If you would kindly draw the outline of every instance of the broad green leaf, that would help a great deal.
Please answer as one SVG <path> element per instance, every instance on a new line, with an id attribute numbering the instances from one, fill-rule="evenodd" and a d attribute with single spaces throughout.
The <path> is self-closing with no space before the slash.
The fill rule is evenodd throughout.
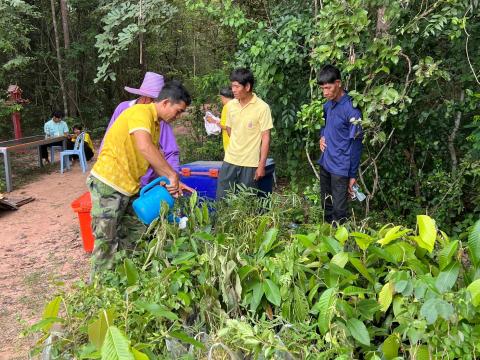
<path id="1" fill-rule="evenodd" d="M 264 217 L 260 223 L 257 229 L 255 238 L 256 240 L 256 248 L 258 248 L 260 247 L 260 243 L 262 240 L 264 236 L 265 230 L 269 221 L 270 221 L 269 218 L 265 217 Z"/>
<path id="2" fill-rule="evenodd" d="M 354 339 L 355 339 L 362 344 L 368 346 L 370 345 L 370 339 L 368 331 L 366 327 L 363 322 L 359 320 L 354 318 L 351 318 L 347 320 L 347 327 Z"/>
<path id="3" fill-rule="evenodd" d="M 433 298 L 435 299 L 430 299 L 425 302 L 422 306 L 420 312 L 421 315 L 426 319 L 428 324 L 432 324 L 437 320 L 438 314 L 436 307 L 435 307 L 437 299 Z"/>
<path id="4" fill-rule="evenodd" d="M 338 228 L 335 234 L 335 238 L 339 241 L 342 246 L 343 246 L 348 238 L 349 235 L 347 229 L 343 226 L 342 226 Z"/>
<path id="5" fill-rule="evenodd" d="M 341 291 L 344 295 L 350 296 L 353 295 L 357 295 L 372 294 L 373 292 L 373 291 L 366 289 L 354 286 L 349 286 L 345 288 Z"/>
<path id="6" fill-rule="evenodd" d="M 473 226 L 469 234 L 468 241 L 468 246 L 471 259 L 475 266 L 478 267 L 480 264 L 480 220 L 478 220 Z"/>
<path id="7" fill-rule="evenodd" d="M 356 232 L 349 234 L 354 237 L 356 243 L 359 247 L 361 250 L 366 251 L 369 246 L 373 241 L 374 243 L 374 238 L 369 235 L 362 233 Z"/>
<path id="8" fill-rule="evenodd" d="M 337 288 L 329 288 L 324 291 L 317 302 L 312 309 L 312 312 L 318 312 L 318 325 L 320 330 L 323 336 L 328 332 L 335 305 Z"/>
<path id="9" fill-rule="evenodd" d="M 366 278 L 369 282 L 374 283 L 374 280 L 368 271 L 366 267 L 361 260 L 353 257 L 350 257 L 349 259 L 351 264 L 353 265 L 362 276 Z"/>
<path id="10" fill-rule="evenodd" d="M 182 253 L 178 256 L 173 259 L 171 263 L 174 265 L 178 265 L 183 263 L 187 261 L 196 255 L 194 252 L 184 252 L 186 253 Z"/>
<path id="11" fill-rule="evenodd" d="M 273 282 L 273 281 L 269 279 L 265 279 L 263 283 L 263 290 L 265 294 L 268 301 L 273 304 L 277 306 L 279 306 L 281 302 L 281 298 L 280 291 L 278 285 Z"/>
<path id="12" fill-rule="evenodd" d="M 478 306 L 480 303 L 480 279 L 478 279 L 474 281 L 467 287 L 467 289 L 470 293 L 472 298 L 472 303 L 474 306 Z"/>
<path id="13" fill-rule="evenodd" d="M 132 353 L 134 357 L 134 360 L 149 360 L 149 357 L 144 353 L 140 351 L 133 347 L 132 348 Z"/>
<path id="14" fill-rule="evenodd" d="M 443 270 L 438 276 L 435 285 L 439 292 L 443 293 L 452 289 L 456 282 L 459 274 L 460 266 L 458 262 L 453 262 Z"/>
<path id="15" fill-rule="evenodd" d="M 331 237 L 327 236 L 326 237 L 322 237 L 322 240 L 324 244 L 325 244 L 328 250 L 328 252 L 334 255 L 344 250 L 341 244 L 335 239 Z"/>
<path id="16" fill-rule="evenodd" d="M 395 226 L 387 231 L 387 232 L 383 238 L 376 242 L 383 246 L 388 244 L 392 241 L 402 237 L 411 231 L 410 229 L 400 230 L 401 226 Z"/>
<path id="17" fill-rule="evenodd" d="M 180 300 L 188 307 L 189 306 L 191 302 L 191 298 L 190 297 L 187 293 L 183 292 L 178 292 L 177 295 Z"/>
<path id="18" fill-rule="evenodd" d="M 158 317 L 162 317 L 172 321 L 178 320 L 178 316 L 174 313 L 168 310 L 165 306 L 153 303 L 148 303 L 140 300 L 135 302 L 135 305 L 139 308 L 147 311 L 153 315 Z"/>
<path id="19" fill-rule="evenodd" d="M 390 306 L 391 303 L 393 298 L 394 287 L 392 283 L 386 283 L 382 288 L 379 294 L 378 301 L 381 307 L 380 310 L 384 312 L 386 312 Z"/>
<path id="20" fill-rule="evenodd" d="M 275 243 L 279 230 L 276 228 L 272 228 L 267 231 L 264 237 L 264 239 L 258 251 L 257 255 L 257 259 L 260 259 L 264 257 L 272 248 L 274 243 Z"/>
<path id="21" fill-rule="evenodd" d="M 59 311 L 60 305 L 63 297 L 57 296 L 45 306 L 42 317 L 42 319 L 46 319 L 57 318 Z M 43 328 L 44 331 L 48 331 L 52 326 L 54 322 L 49 322 L 51 323 L 46 323 L 44 327 Z"/>
<path id="22" fill-rule="evenodd" d="M 314 243 L 316 235 L 313 233 L 307 235 L 301 234 L 295 234 L 294 237 L 301 243 L 303 247 L 308 248 L 312 247 Z"/>
<path id="23" fill-rule="evenodd" d="M 416 353 L 414 357 L 417 360 L 431 360 L 432 358 L 430 355 L 430 353 L 427 345 L 421 345 L 416 349 Z"/>
<path id="24" fill-rule="evenodd" d="M 169 335 L 184 342 L 192 345 L 200 349 L 205 349 L 205 345 L 202 343 L 189 336 L 185 333 L 181 331 L 174 331 L 169 333 Z"/>
<path id="25" fill-rule="evenodd" d="M 404 241 L 397 241 L 388 245 L 384 249 L 388 254 L 392 256 L 397 263 L 409 261 L 416 259 L 415 252 L 416 248 L 408 243 Z"/>
<path id="26" fill-rule="evenodd" d="M 34 332 L 36 332 L 42 330 L 46 332 L 49 330 L 54 323 L 58 323 L 64 321 L 60 318 L 56 317 L 51 317 L 53 318 L 43 318 L 38 322 L 32 325 L 28 330 L 29 333 Z"/>
<path id="27" fill-rule="evenodd" d="M 129 286 L 133 285 L 137 283 L 139 277 L 137 269 L 135 265 L 132 260 L 128 259 L 124 259 L 124 268 L 127 279 L 127 282 Z"/>
<path id="28" fill-rule="evenodd" d="M 399 336 L 396 334 L 390 334 L 384 342 L 381 347 L 384 357 L 387 360 L 391 360 L 397 357 L 400 344 Z"/>
<path id="29" fill-rule="evenodd" d="M 238 274 L 240 278 L 242 281 L 252 272 L 256 270 L 256 268 L 250 265 L 247 265 L 243 266 L 238 270 Z"/>
<path id="30" fill-rule="evenodd" d="M 441 270 L 445 269 L 458 249 L 459 240 L 455 240 L 455 241 L 448 243 L 440 252 L 438 256 L 438 261 L 440 270 Z"/>
<path id="31" fill-rule="evenodd" d="M 88 337 L 90 342 L 95 345 L 95 347 L 99 350 L 101 349 L 109 326 L 112 325 L 115 318 L 115 312 L 113 308 L 106 310 L 100 310 L 98 314 L 98 318 L 88 326 Z"/>
<path id="32" fill-rule="evenodd" d="M 378 302 L 372 299 L 365 299 L 360 301 L 357 305 L 357 309 L 361 316 L 366 319 L 368 320 L 372 320 L 375 313 L 380 310 L 380 306 Z"/>
<path id="33" fill-rule="evenodd" d="M 330 262 L 332 264 L 334 264 L 341 268 L 344 268 L 348 261 L 348 253 L 344 252 L 340 252 L 335 255 L 332 258 Z"/>
<path id="34" fill-rule="evenodd" d="M 444 300 L 437 298 L 431 298 L 425 302 L 422 306 L 420 310 L 420 314 L 427 320 L 427 324 L 433 324 L 437 319 L 439 315 L 441 317 L 449 321 L 454 312 L 453 306 L 449 303 Z"/>
<path id="35" fill-rule="evenodd" d="M 253 287 L 252 292 L 252 296 L 250 304 L 250 310 L 254 311 L 255 312 L 259 305 L 263 297 L 264 293 L 263 287 L 261 282 L 257 282 Z"/>
<path id="36" fill-rule="evenodd" d="M 437 233 L 435 222 L 433 219 L 426 215 L 417 215 L 417 227 L 418 225 L 419 236 L 414 236 L 413 238 L 417 243 L 419 247 L 425 249 L 431 253 L 433 251 Z"/>
<path id="37" fill-rule="evenodd" d="M 130 346 L 130 342 L 126 337 L 119 329 L 114 326 L 109 326 L 106 333 L 105 340 L 101 348 L 102 360 L 135 360 L 133 355 L 129 348 Z"/>

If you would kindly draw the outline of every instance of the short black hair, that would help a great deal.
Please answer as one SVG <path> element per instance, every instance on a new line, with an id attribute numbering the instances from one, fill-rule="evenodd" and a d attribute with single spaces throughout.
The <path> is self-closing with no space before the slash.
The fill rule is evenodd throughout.
<path id="1" fill-rule="evenodd" d="M 176 104 L 182 101 L 188 106 L 191 104 L 191 96 L 181 82 L 177 80 L 173 80 L 166 82 L 159 94 L 155 102 L 159 102 L 163 100 L 167 99 Z"/>
<path id="2" fill-rule="evenodd" d="M 75 124 L 73 127 L 73 130 L 77 129 L 81 131 L 83 130 L 83 126 L 79 124 Z"/>
<path id="3" fill-rule="evenodd" d="M 332 84 L 336 81 L 341 79 L 341 75 L 340 70 L 336 67 L 332 65 L 325 65 L 320 71 L 317 77 L 317 83 L 320 85 L 328 84 Z"/>
<path id="4" fill-rule="evenodd" d="M 225 87 L 221 89 L 219 93 L 220 95 L 225 97 L 228 98 L 233 99 L 234 97 L 233 93 L 230 87 Z"/>
<path id="5" fill-rule="evenodd" d="M 250 85 L 250 91 L 252 91 L 254 86 L 254 76 L 250 69 L 243 68 L 240 68 L 233 70 L 230 75 L 230 81 L 233 82 L 235 81 L 239 83 L 245 87 L 248 82 Z"/>
<path id="6" fill-rule="evenodd" d="M 60 110 L 56 110 L 52 112 L 52 117 L 61 118 L 65 117 L 64 116 L 64 113 Z"/>

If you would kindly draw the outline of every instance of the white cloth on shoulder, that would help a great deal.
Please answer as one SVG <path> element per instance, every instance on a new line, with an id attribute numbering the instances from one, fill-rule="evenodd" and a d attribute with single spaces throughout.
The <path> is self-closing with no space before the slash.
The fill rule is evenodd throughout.
<path id="1" fill-rule="evenodd" d="M 216 123 L 211 123 L 207 120 L 210 115 L 215 121 L 220 122 L 220 119 L 211 113 L 212 112 L 207 111 L 204 117 L 204 119 L 205 129 L 208 135 L 219 135 L 221 132 L 221 127 Z"/>

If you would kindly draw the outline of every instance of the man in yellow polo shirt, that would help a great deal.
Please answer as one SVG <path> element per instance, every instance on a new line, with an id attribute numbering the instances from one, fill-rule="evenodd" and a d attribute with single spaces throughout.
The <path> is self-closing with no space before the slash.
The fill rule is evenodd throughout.
<path id="1" fill-rule="evenodd" d="M 227 131 L 230 137 L 230 143 L 225 153 L 225 157 L 219 175 L 217 187 L 217 199 L 223 198 L 227 190 L 234 189 L 239 183 L 251 188 L 257 188 L 257 181 L 265 176 L 265 169 L 270 143 L 270 130 L 274 127 L 269 106 L 253 93 L 254 77 L 250 70 L 241 68 L 233 71 L 230 76 L 231 86 L 235 99 L 228 103 L 226 123 Z"/>
<path id="2" fill-rule="evenodd" d="M 176 81 L 172 81 L 164 86 L 158 97 L 153 103 L 135 105 L 124 111 L 118 118 L 105 135 L 103 147 L 87 181 L 91 195 L 92 205 L 91 213 L 92 221 L 92 229 L 96 239 L 93 254 L 94 269 L 110 266 L 113 256 L 118 249 L 126 246 L 126 234 L 122 226 L 122 218 L 130 202 L 131 197 L 139 191 L 140 179 L 146 172 L 150 165 L 158 175 L 165 176 L 169 179 L 170 183 L 167 187 L 171 194 L 178 194 L 182 188 L 178 175 L 167 162 L 157 146 L 159 137 L 160 121 L 165 121 L 169 123 L 177 119 L 191 102 L 190 96 L 182 84 Z"/>

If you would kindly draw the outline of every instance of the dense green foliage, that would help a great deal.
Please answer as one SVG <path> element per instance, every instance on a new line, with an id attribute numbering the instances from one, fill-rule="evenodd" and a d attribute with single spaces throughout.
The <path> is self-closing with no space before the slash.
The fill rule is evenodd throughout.
<path id="1" fill-rule="evenodd" d="M 318 158 L 318 130 L 322 124 L 323 102 L 314 81 L 317 71 L 323 64 L 334 63 L 342 69 L 345 79 L 344 84 L 363 112 L 362 124 L 366 130 L 360 180 L 361 185 L 368 194 L 367 208 L 380 208 L 388 210 L 383 214 L 393 219 L 400 215 L 413 224 L 416 213 L 425 208 L 450 230 L 455 223 L 472 220 L 464 217 L 466 213 L 479 213 L 479 156 L 472 148 L 478 147 L 478 122 L 473 119 L 479 108 L 479 48 L 471 44 L 480 40 L 478 3 L 464 0 L 423 2 L 418 0 L 410 2 L 365 0 L 327 1 L 307 3 L 300 1 L 279 1 L 265 3 L 263 7 L 250 0 L 244 6 L 225 0 L 219 8 L 216 3 L 191 1 L 192 7 L 216 16 L 222 25 L 235 31 L 239 44 L 234 64 L 251 66 L 258 80 L 257 91 L 271 104 L 275 120 L 275 154 L 279 160 L 286 159 L 286 164 L 282 162 L 282 170 L 301 183 L 307 162 L 305 150 L 312 153 L 311 159 Z"/>
<path id="2" fill-rule="evenodd" d="M 233 196 L 218 209 L 212 222 L 206 204 L 197 208 L 194 197 L 182 207 L 189 215 L 188 229 L 182 230 L 161 221 L 154 223 L 136 243 L 133 251 L 118 253 L 115 270 L 101 273 L 91 286 L 79 282 L 72 292 L 58 296 L 47 304 L 42 319 L 29 330 L 42 332 L 39 345 L 53 333 L 51 358 L 74 358 L 134 359 L 242 359 L 249 355 L 257 359 L 349 359 L 354 358 L 377 359 L 413 358 L 418 359 L 473 359 L 479 356 L 480 327 L 478 323 L 480 300 L 480 220 L 470 231 L 468 239 L 451 238 L 437 229 L 434 219 L 424 215 L 418 216 L 416 230 L 390 224 L 383 226 L 351 223 L 336 229 L 316 222 L 321 211 L 315 206 L 304 204 L 294 194 L 258 200 L 247 192 Z"/>
<path id="3" fill-rule="evenodd" d="M 425 210 L 450 232 L 471 224 L 479 214 L 480 124 L 478 120 L 480 52 L 480 27 L 478 0 L 396 1 L 361 0 L 265 1 L 138 0 L 125 2 L 114 1 L 62 0 L 67 5 L 70 45 L 64 44 L 63 16 L 58 0 L 54 0 L 62 66 L 71 123 L 81 122 L 97 137 L 101 137 L 109 117 L 118 102 L 132 97 L 122 91 L 125 85 L 137 86 L 145 70 L 151 70 L 184 80 L 193 93 L 198 112 L 202 103 L 214 101 L 219 88 L 228 83 L 228 71 L 239 65 L 252 67 L 257 80 L 255 90 L 271 105 L 275 123 L 272 153 L 276 160 L 278 174 L 289 179 L 293 189 L 300 190 L 306 185 L 317 187 L 309 162 L 318 159 L 318 130 L 322 124 L 323 102 L 314 80 L 319 68 L 326 63 L 337 64 L 344 74 L 344 84 L 364 113 L 363 124 L 366 132 L 359 182 L 369 196 L 361 214 L 376 217 L 382 208 L 381 217 L 387 220 L 401 218 L 413 225 L 417 213 Z M 51 7 L 52 1 L 43 0 L 33 5 L 24 1 L 0 0 L 3 18 L 0 22 L 0 86 L 5 89 L 11 83 L 18 83 L 31 103 L 23 107 L 23 127 L 26 134 L 39 133 L 43 123 L 53 109 L 62 107 Z M 203 118 L 196 113 L 191 120 L 196 135 L 182 140 L 184 159 L 197 159 L 202 156 L 221 157 L 221 141 L 199 135 Z M 12 107 L 5 106 L 0 99 L 0 139 L 12 137 L 12 128 L 9 117 Z"/>

